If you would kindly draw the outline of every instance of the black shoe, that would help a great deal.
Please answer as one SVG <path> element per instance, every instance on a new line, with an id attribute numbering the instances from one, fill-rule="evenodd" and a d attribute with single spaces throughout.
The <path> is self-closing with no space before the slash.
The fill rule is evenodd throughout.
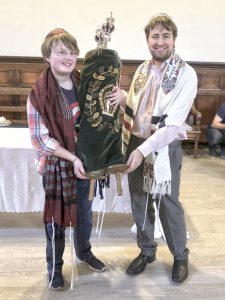
<path id="1" fill-rule="evenodd" d="M 187 259 L 185 260 L 174 260 L 174 262 L 172 272 L 172 280 L 175 282 L 181 283 L 182 282 L 188 277 L 188 261 Z"/>
<path id="2" fill-rule="evenodd" d="M 60 271 L 55 271 L 53 278 L 52 277 L 52 273 L 49 273 L 48 276 L 49 284 L 49 288 L 51 288 L 51 289 L 56 291 L 63 290 L 64 286 L 64 278 L 63 280 L 62 272 Z"/>
<path id="3" fill-rule="evenodd" d="M 148 263 L 152 263 L 156 259 L 156 255 L 148 256 L 146 256 L 141 253 L 129 264 L 129 265 L 126 271 L 127 274 L 134 275 L 138 274 L 144 271 Z"/>
<path id="4" fill-rule="evenodd" d="M 84 263 L 88 265 L 90 269 L 91 269 L 97 272 L 104 272 L 106 269 L 106 267 L 104 263 L 98 259 L 97 259 L 94 255 L 86 259 L 82 259 L 78 257 L 78 261 L 82 263 Z"/>
<path id="5" fill-rule="evenodd" d="M 221 152 L 221 158 L 224 159 L 225 159 L 225 149 L 223 148 Z"/>
<path id="6" fill-rule="evenodd" d="M 210 147 L 209 150 L 209 156 L 212 158 L 216 158 L 217 156 L 217 154 L 216 147 Z"/>

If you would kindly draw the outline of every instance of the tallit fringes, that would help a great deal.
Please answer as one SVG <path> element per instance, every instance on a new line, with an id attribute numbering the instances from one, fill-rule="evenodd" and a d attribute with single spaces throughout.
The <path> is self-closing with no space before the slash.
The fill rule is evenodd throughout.
<path id="1" fill-rule="evenodd" d="M 142 231 L 144 231 L 145 227 L 147 213 L 148 207 L 149 197 L 149 193 L 147 193 L 146 205 L 145 209 L 144 220 L 142 228 Z"/>
<path id="2" fill-rule="evenodd" d="M 143 188 L 144 192 L 149 193 L 147 194 L 151 194 L 153 181 L 152 178 L 150 178 L 146 176 L 144 176 L 143 183 Z"/>
<path id="3" fill-rule="evenodd" d="M 96 231 L 96 233 L 98 236 L 97 246 L 99 246 L 101 235 L 103 224 L 105 214 L 106 210 L 106 201 L 104 197 L 102 197 L 104 198 L 99 201 L 99 206 L 97 218 Z M 102 216 L 100 216 L 100 215 L 102 211 Z"/>
<path id="4" fill-rule="evenodd" d="M 144 176 L 143 184 L 143 188 L 144 192 L 149 193 L 147 194 L 152 194 L 152 198 L 154 199 L 158 196 L 160 195 L 162 196 L 168 194 L 170 195 L 171 193 L 171 180 L 160 182 L 162 183 L 158 183 L 154 180 L 153 179 L 146 176 Z"/>
<path id="5" fill-rule="evenodd" d="M 95 195 L 96 197 L 97 190 L 97 186 L 98 184 L 98 189 L 99 195 L 101 200 L 104 199 L 104 188 L 109 188 L 110 186 L 110 178 L 109 174 L 107 174 L 105 179 L 100 179 L 96 180 L 95 189 Z"/>
<path id="6" fill-rule="evenodd" d="M 154 199 L 158 196 L 163 196 L 167 194 L 170 195 L 171 193 L 171 180 L 167 180 L 169 181 L 164 181 L 160 183 L 156 183 L 156 181 L 153 181 L 152 186 L 151 195 L 152 193 L 152 198 Z"/>
<path id="7" fill-rule="evenodd" d="M 71 290 L 74 290 L 74 247 L 73 249 L 74 245 L 74 242 L 72 228 L 72 224 L 70 221 L 70 229 L 69 236 L 70 244 L 71 260 L 71 281 L 70 286 Z"/>
<path id="8" fill-rule="evenodd" d="M 171 180 L 169 180 L 165 182 L 164 186 L 163 195 L 168 194 L 170 195 L 171 193 Z"/>
<path id="9" fill-rule="evenodd" d="M 51 287 L 55 272 L 55 260 L 56 262 L 55 253 L 55 237 L 56 239 L 55 234 L 55 225 L 53 217 L 52 218 L 52 224 L 51 222 L 52 228 L 52 235 L 51 239 L 52 249 L 52 271 L 51 278 L 49 282 L 49 287 Z"/>

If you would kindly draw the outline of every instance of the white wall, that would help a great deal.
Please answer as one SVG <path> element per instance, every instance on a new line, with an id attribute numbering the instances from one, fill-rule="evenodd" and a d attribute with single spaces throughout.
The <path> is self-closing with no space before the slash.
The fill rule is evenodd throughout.
<path id="1" fill-rule="evenodd" d="M 103 0 L 29 0 L 0 0 L 0 37 L 1 41 L 0 48 L 0 56 L 41 56 L 40 50 L 40 46 L 46 34 L 51 30 L 57 27 L 62 27 L 74 35 L 77 39 L 81 52 L 79 57 L 83 57 L 88 50 L 95 48 L 94 34 L 98 26 L 102 24 L 112 11 L 115 19 L 115 27 L 109 47 L 116 50 L 122 59 L 145 59 L 149 57 L 143 29 L 151 16 L 160 12 L 164 12 L 170 15 L 178 26 L 178 36 L 176 44 L 177 51 L 183 59 L 191 61 L 221 62 L 225 62 L 225 24 L 224 20 L 225 6 L 225 0 L 162 0 L 158 1 L 152 0 L 113 0 L 109 1 Z"/>

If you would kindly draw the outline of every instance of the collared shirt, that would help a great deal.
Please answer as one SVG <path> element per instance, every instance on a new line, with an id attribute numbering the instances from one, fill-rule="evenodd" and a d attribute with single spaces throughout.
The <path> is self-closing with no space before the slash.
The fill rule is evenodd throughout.
<path id="1" fill-rule="evenodd" d="M 31 138 L 31 142 L 35 151 L 35 157 L 34 157 L 36 168 L 39 174 L 43 174 L 44 169 L 46 161 L 48 155 L 52 155 L 55 150 L 60 146 L 59 142 L 49 136 L 49 132 L 41 116 L 31 103 L 29 98 L 28 96 L 27 107 L 27 114 L 30 133 Z"/>
<path id="2" fill-rule="evenodd" d="M 151 135 L 151 123 L 152 111 L 157 100 L 158 93 L 160 86 L 163 74 L 165 70 L 166 66 L 169 61 L 169 59 L 162 63 L 158 70 L 151 61 L 148 75 L 147 80 L 151 80 L 150 85 L 149 97 L 145 98 L 146 100 L 141 103 L 139 107 L 136 115 L 134 119 L 134 124 L 132 132 L 135 136 L 146 139 L 146 141 L 141 145 L 138 148 L 145 158 L 147 156 L 151 153 L 158 150 L 169 144 L 175 140 L 182 140 L 186 139 L 186 128 L 185 124 L 177 126 L 175 125 L 167 125 L 156 130 L 154 134 Z M 153 104 L 150 113 L 148 110 L 149 101 L 152 101 Z"/>

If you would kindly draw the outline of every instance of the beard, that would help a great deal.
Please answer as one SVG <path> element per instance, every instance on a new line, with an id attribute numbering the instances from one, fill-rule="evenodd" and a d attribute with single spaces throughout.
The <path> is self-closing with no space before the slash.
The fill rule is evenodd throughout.
<path id="1" fill-rule="evenodd" d="M 157 53 L 153 52 L 154 53 L 151 53 L 153 60 L 159 62 L 163 62 L 167 60 L 171 56 L 172 52 L 168 53 L 170 52 L 161 55 Z"/>
<path id="2" fill-rule="evenodd" d="M 170 58 L 172 53 L 173 53 L 174 49 L 174 47 L 171 51 L 171 49 L 167 49 L 167 50 L 161 53 L 160 53 L 156 50 L 155 49 L 151 49 L 150 52 L 152 56 L 152 58 L 154 61 L 162 63 L 163 62 Z"/>

